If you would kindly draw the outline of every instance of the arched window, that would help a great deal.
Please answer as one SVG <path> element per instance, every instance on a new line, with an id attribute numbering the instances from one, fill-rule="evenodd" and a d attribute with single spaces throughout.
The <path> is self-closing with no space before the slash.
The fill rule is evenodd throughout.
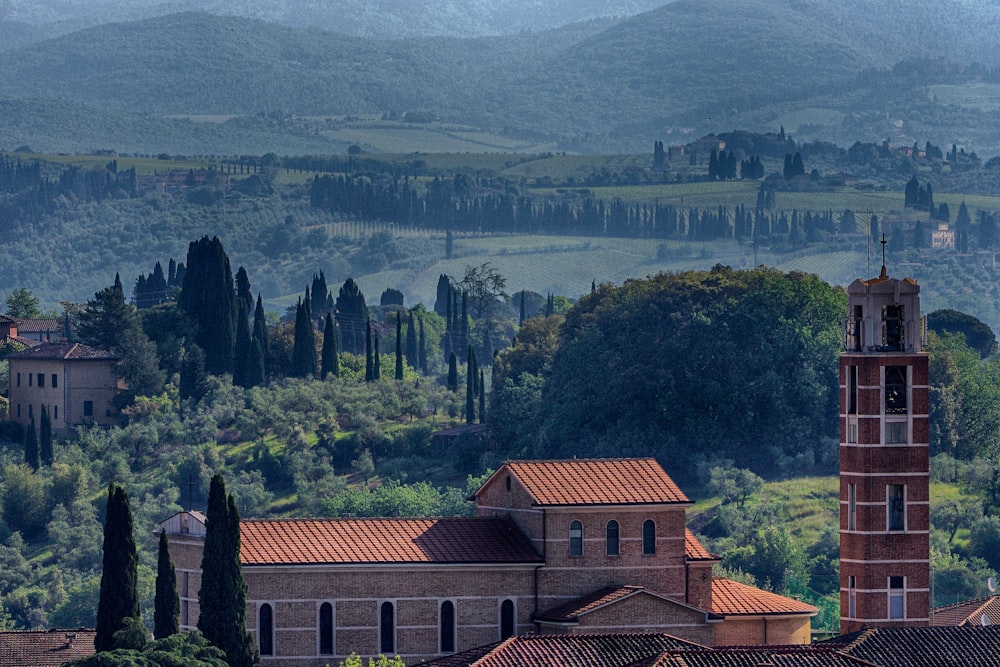
<path id="1" fill-rule="evenodd" d="M 575 520 L 571 522 L 569 529 L 569 550 L 570 556 L 583 556 L 583 535 L 582 522 Z"/>
<path id="2" fill-rule="evenodd" d="M 319 653 L 322 655 L 332 655 L 334 652 L 334 635 L 333 608 L 331 603 L 325 602 L 319 607 Z"/>
<path id="3" fill-rule="evenodd" d="M 654 555 L 656 552 L 656 530 L 655 521 L 648 519 L 643 522 L 642 533 L 643 555 Z"/>
<path id="4" fill-rule="evenodd" d="M 616 556 L 620 555 L 619 524 L 614 520 L 610 520 L 606 526 L 606 554 L 609 556 Z"/>
<path id="5" fill-rule="evenodd" d="M 274 655 L 273 626 L 273 611 L 270 604 L 263 604 L 259 609 L 258 627 L 259 649 L 261 655 L 269 656 Z"/>
<path id="6" fill-rule="evenodd" d="M 453 602 L 449 601 L 445 601 L 441 604 L 440 611 L 440 653 L 451 653 L 455 652 L 455 607 Z"/>
<path id="7" fill-rule="evenodd" d="M 395 630 L 394 607 L 392 602 L 385 601 L 380 605 L 380 619 L 379 623 L 380 633 L 379 649 L 382 654 L 391 655 L 396 652 L 395 645 Z"/>
<path id="8" fill-rule="evenodd" d="M 513 601 L 509 599 L 502 601 L 500 612 L 500 639 L 505 640 L 515 634 L 515 610 Z"/>

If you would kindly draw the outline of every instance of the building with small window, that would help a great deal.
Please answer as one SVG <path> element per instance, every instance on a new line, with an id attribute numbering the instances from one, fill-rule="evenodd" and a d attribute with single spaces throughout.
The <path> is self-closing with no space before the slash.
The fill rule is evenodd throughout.
<path id="1" fill-rule="evenodd" d="M 79 343 L 43 343 L 9 356 L 9 418 L 26 427 L 33 418 L 38 426 L 43 405 L 47 409 L 54 432 L 63 432 L 73 425 L 88 423 L 111 425 L 117 421 L 118 412 L 114 405 L 114 397 L 124 387 L 116 371 L 117 356 Z"/>
<path id="2" fill-rule="evenodd" d="M 706 550 L 685 526 L 685 513 L 691 502 L 653 458 L 505 462 L 472 497 L 477 516 L 421 519 L 377 518 L 243 520 L 241 558 L 247 586 L 247 624 L 266 664 L 308 667 L 334 664 L 353 652 L 363 655 L 398 654 L 409 664 L 493 643 L 524 633 L 588 634 L 598 632 L 660 632 L 705 645 L 808 644 L 813 606 L 712 575 L 712 567 L 720 559 Z M 197 627 L 201 556 L 205 535 L 204 515 L 184 511 L 163 522 L 177 574 L 183 629 Z"/>

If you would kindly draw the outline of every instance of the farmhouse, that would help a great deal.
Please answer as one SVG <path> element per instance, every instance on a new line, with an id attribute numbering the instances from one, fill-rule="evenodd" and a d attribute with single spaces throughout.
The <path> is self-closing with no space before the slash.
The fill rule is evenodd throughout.
<path id="1" fill-rule="evenodd" d="M 243 520 L 241 556 L 247 587 L 247 619 L 265 663 L 299 667 L 328 664 L 349 655 L 399 654 L 408 663 L 456 653 L 532 631 L 561 634 L 663 632 L 701 645 L 809 643 L 809 619 L 818 611 L 810 605 L 711 575 L 718 557 L 707 551 L 685 527 L 685 510 L 692 504 L 653 458 L 510 462 L 503 464 L 474 495 L 475 518 Z M 197 512 L 182 512 L 164 521 L 178 578 L 182 629 L 196 627 L 205 518 Z"/>

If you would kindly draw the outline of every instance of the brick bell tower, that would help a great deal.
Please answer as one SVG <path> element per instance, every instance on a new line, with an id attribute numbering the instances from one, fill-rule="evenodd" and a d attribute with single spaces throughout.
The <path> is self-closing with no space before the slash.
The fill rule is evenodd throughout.
<path id="1" fill-rule="evenodd" d="M 856 281 L 848 287 L 848 318 L 845 329 L 845 351 L 840 356 L 840 560 L 841 634 L 872 626 L 929 626 L 930 590 L 929 544 L 929 425 L 928 356 L 921 348 L 924 330 L 919 307 L 919 286 L 911 279 L 889 279 L 883 257 L 882 273 L 876 278 Z"/>

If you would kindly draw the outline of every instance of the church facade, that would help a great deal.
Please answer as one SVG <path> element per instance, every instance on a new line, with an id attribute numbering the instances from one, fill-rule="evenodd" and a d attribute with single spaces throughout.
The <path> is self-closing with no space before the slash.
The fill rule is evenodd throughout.
<path id="1" fill-rule="evenodd" d="M 810 641 L 810 619 L 818 610 L 804 603 L 712 575 L 718 557 L 708 552 L 685 526 L 685 510 L 692 504 L 654 459 L 597 459 L 552 461 L 511 461 L 502 465 L 472 497 L 477 516 L 460 518 L 287 519 L 242 521 L 241 559 L 247 587 L 247 623 L 266 664 L 310 667 L 334 663 L 352 653 L 399 655 L 409 664 L 483 646 L 523 633 L 661 632 L 705 645 L 800 644 Z M 196 627 L 205 518 L 198 512 L 182 512 L 164 521 L 177 574 L 183 630 Z"/>

